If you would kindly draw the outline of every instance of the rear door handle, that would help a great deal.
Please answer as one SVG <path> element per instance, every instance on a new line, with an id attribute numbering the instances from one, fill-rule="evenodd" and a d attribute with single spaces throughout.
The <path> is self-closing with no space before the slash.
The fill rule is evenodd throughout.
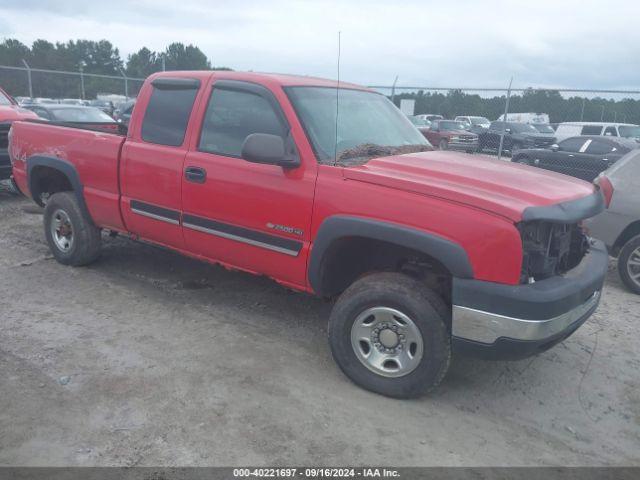
<path id="1" fill-rule="evenodd" d="M 206 179 L 206 170 L 202 168 L 190 166 L 185 169 L 185 177 L 187 181 L 194 183 L 205 183 Z"/>

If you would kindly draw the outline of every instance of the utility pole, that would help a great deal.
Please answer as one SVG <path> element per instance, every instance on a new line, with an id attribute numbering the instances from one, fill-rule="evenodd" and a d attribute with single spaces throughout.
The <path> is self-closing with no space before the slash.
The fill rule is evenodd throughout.
<path id="1" fill-rule="evenodd" d="M 600 121 L 602 122 L 604 118 L 604 115 L 605 107 L 603 104 L 601 107 L 601 117 Z"/>
<path id="2" fill-rule="evenodd" d="M 124 80 L 125 92 L 125 96 L 128 100 L 129 97 L 128 92 L 128 79 L 125 73 L 122 68 L 119 67 L 118 69 L 120 72 Z"/>
<path id="3" fill-rule="evenodd" d="M 162 70 L 163 72 L 166 71 L 166 59 L 164 51 L 161 55 L 162 65 Z"/>
<path id="4" fill-rule="evenodd" d="M 582 101 L 582 105 L 581 112 L 580 121 L 583 121 L 584 113 L 585 109 L 586 97 L 583 97 Z"/>
<path id="5" fill-rule="evenodd" d="M 32 80 L 31 71 L 30 67 L 26 61 L 27 60 L 22 59 L 22 62 L 27 70 L 28 83 L 29 95 L 30 98 L 33 98 Z"/>
<path id="6" fill-rule="evenodd" d="M 503 122 L 506 122 L 509 109 L 511 90 L 512 85 L 513 77 L 511 77 L 508 87 L 504 113 Z M 503 147 L 505 131 L 505 127 L 503 126 L 501 135 L 500 136 L 500 140 L 498 152 L 498 160 L 502 159 L 501 158 Z"/>
<path id="7" fill-rule="evenodd" d="M 79 68 L 80 75 L 81 89 L 81 96 L 82 100 L 85 100 L 85 88 L 83 72 L 83 65 L 84 64 L 80 63 Z"/>

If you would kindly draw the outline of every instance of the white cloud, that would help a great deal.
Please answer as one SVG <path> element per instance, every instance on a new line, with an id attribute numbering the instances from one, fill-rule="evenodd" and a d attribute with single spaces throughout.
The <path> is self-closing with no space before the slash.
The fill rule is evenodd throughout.
<path id="1" fill-rule="evenodd" d="M 598 88 L 637 87 L 640 76 L 640 31 L 636 26 L 640 13 L 640 2 L 618 2 L 614 8 L 601 2 L 540 0 L 526 3 L 496 0 L 420 1 L 296 1 L 292 0 L 219 2 L 191 0 L 156 0 L 96 2 L 72 1 L 5 0 L 0 8 L 0 36 L 17 38 L 27 44 L 40 37 L 52 41 L 64 41 L 71 38 L 108 39 L 118 46 L 124 56 L 144 46 L 161 51 L 172 40 L 196 44 L 217 64 L 243 70 L 274 71 L 336 77 L 337 31 L 342 30 L 342 76 L 344 80 L 367 84 L 391 84 L 396 74 L 400 84 L 442 86 L 504 86 L 513 74 L 515 86 L 533 85 Z"/>

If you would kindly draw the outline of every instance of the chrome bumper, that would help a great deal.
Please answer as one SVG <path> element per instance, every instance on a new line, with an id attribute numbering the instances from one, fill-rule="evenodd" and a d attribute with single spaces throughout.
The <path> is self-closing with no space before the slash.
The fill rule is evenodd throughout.
<path id="1" fill-rule="evenodd" d="M 581 319 L 591 310 L 595 309 L 600 300 L 601 293 L 598 289 L 584 303 L 564 313 L 552 318 L 541 320 L 524 319 L 511 317 L 457 305 L 453 305 L 452 314 L 452 333 L 454 337 L 486 344 L 491 344 L 500 338 L 529 341 L 543 340 L 558 335 L 569 328 L 577 321 Z"/>

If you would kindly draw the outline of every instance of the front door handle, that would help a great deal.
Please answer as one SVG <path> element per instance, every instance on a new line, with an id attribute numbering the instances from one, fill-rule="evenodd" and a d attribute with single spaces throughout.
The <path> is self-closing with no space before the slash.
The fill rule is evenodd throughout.
<path id="1" fill-rule="evenodd" d="M 190 166 L 185 169 L 185 177 L 187 181 L 194 183 L 205 183 L 206 179 L 206 170 L 202 168 Z"/>

